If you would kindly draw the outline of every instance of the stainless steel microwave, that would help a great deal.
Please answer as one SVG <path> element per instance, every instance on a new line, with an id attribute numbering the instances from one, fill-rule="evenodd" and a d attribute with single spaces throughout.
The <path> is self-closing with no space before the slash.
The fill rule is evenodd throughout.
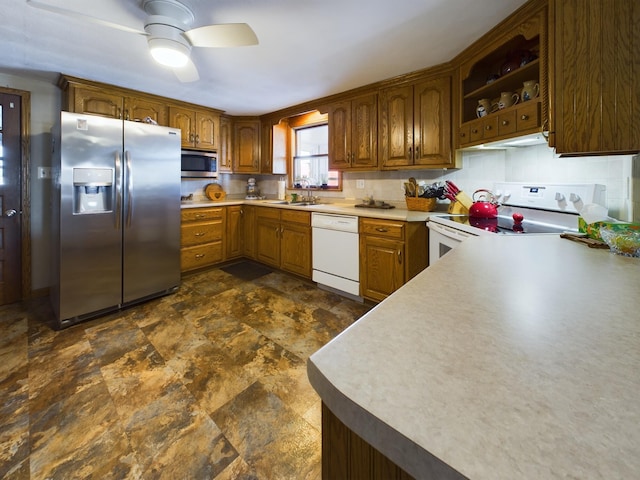
<path id="1" fill-rule="evenodd" d="M 213 152 L 204 152 L 183 150 L 181 153 L 181 177 L 200 178 L 218 178 L 218 160 L 217 153 Z"/>

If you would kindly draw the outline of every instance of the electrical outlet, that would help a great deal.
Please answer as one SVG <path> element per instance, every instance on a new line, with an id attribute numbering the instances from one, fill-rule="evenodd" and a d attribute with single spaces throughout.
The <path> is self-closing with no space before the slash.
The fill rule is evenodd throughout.
<path id="1" fill-rule="evenodd" d="M 37 178 L 42 179 L 50 179 L 51 177 L 51 167 L 38 167 L 37 170 Z"/>
<path id="2" fill-rule="evenodd" d="M 356 188 L 359 189 L 364 189 L 365 187 L 365 183 L 364 179 L 360 179 L 356 180 Z"/>

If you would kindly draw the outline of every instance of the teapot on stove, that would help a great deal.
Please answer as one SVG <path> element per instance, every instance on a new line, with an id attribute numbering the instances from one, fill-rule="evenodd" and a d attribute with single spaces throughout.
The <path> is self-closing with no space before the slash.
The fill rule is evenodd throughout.
<path id="1" fill-rule="evenodd" d="M 492 219 L 497 218 L 499 204 L 496 197 L 491 191 L 484 189 L 480 189 L 475 191 L 472 197 L 473 203 L 469 209 L 469 216 L 473 218 Z M 480 193 L 477 198 L 475 196 Z"/>

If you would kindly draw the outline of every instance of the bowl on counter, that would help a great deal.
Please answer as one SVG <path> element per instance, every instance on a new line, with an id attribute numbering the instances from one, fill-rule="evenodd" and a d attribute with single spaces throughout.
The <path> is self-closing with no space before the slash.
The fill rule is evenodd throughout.
<path id="1" fill-rule="evenodd" d="M 629 227 L 618 229 L 611 229 L 603 226 L 600 230 L 600 235 L 612 252 L 621 255 L 633 257 L 640 257 L 640 229 Z"/>

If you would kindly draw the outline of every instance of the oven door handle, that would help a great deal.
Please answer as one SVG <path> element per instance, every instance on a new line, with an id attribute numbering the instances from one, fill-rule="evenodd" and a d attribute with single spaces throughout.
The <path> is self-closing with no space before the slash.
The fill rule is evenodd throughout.
<path id="1" fill-rule="evenodd" d="M 434 222 L 430 221 L 428 224 L 429 229 L 442 235 L 449 238 L 459 241 L 463 241 L 469 238 L 477 236 L 476 235 L 471 234 Z"/>

